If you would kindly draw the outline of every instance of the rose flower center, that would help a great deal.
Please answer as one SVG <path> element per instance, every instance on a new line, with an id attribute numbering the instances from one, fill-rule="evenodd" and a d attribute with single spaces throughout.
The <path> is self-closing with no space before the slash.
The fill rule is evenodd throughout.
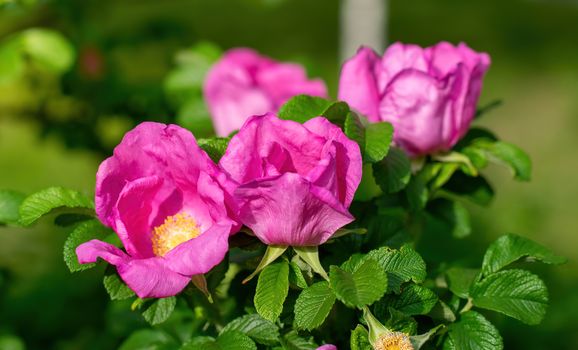
<path id="1" fill-rule="evenodd" d="M 179 213 L 173 216 L 168 216 L 165 220 L 163 224 L 154 228 L 152 234 L 152 245 L 153 251 L 156 256 L 163 256 L 180 244 L 194 238 L 198 237 L 201 233 L 200 227 L 192 217 L 185 213 Z"/>
<path id="2" fill-rule="evenodd" d="M 406 334 L 399 332 L 394 332 L 381 336 L 374 345 L 375 350 L 412 350 L 414 349 L 411 343 L 409 338 Z"/>

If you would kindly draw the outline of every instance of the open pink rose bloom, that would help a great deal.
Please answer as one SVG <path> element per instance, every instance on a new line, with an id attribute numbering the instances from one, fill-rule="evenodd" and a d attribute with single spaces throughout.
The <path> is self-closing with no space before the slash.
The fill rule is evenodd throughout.
<path id="1" fill-rule="evenodd" d="M 339 98 L 364 115 L 371 121 L 390 121 L 394 127 L 394 141 L 411 155 L 416 156 L 449 150 L 465 135 L 475 115 L 477 102 L 482 88 L 482 79 L 490 64 L 490 57 L 485 53 L 475 52 L 463 43 L 454 46 L 446 42 L 442 42 L 436 45 L 425 49 L 415 45 L 392 44 L 380 58 L 371 48 L 361 48 L 354 57 L 345 63 L 342 69 L 339 85 Z"/>
<path id="2" fill-rule="evenodd" d="M 260 55 L 251 49 L 239 48 L 230 50 L 212 67 L 207 76 L 203 87 L 205 99 L 211 114 L 217 135 L 223 137 L 240 128 L 249 117 L 277 111 L 279 107 L 292 97 L 302 94 L 323 97 L 327 97 L 327 90 L 324 82 L 318 79 L 309 80 L 303 67 L 293 63 L 281 63 Z"/>
<path id="3" fill-rule="evenodd" d="M 314 246 L 325 243 L 339 228 L 355 220 L 348 210 L 362 175 L 362 160 L 358 145 L 347 138 L 341 130 L 323 117 L 314 118 L 303 124 L 279 119 L 271 114 L 251 117 L 231 140 L 227 151 L 221 160 L 220 165 L 238 185 L 233 193 L 239 209 L 239 220 L 251 229 L 260 240 L 269 245 Z"/>
<path id="4" fill-rule="evenodd" d="M 97 172 L 96 197 L 96 211 L 100 220 L 118 234 L 126 252 L 110 244 L 95 239 L 79 246 L 76 251 L 80 263 L 94 262 L 100 257 L 116 267 L 120 276 L 139 297 L 164 297 L 177 294 L 190 282 L 191 276 L 205 273 L 222 261 L 228 249 L 228 236 L 238 226 L 233 218 L 234 209 L 227 188 L 231 184 L 226 176 L 197 144 L 195 138 L 189 131 L 174 125 L 147 122 L 141 124 L 125 135 L 122 141 L 114 150 L 114 155 L 103 162 Z"/>

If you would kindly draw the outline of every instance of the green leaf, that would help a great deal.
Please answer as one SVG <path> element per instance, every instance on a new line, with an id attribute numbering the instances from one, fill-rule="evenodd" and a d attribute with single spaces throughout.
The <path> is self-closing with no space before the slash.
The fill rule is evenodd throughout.
<path id="1" fill-rule="evenodd" d="M 124 300 L 132 297 L 136 294 L 124 283 L 116 272 L 116 269 L 109 265 L 103 279 L 103 283 L 108 294 L 111 300 Z"/>
<path id="2" fill-rule="evenodd" d="M 405 333 L 409 335 L 417 333 L 417 322 L 411 317 L 393 308 L 389 307 L 387 310 L 387 314 L 383 311 L 383 317 L 380 318 L 386 319 L 384 326 L 390 330 L 397 331 Z M 376 313 L 381 314 L 381 313 L 377 304 L 375 308 Z"/>
<path id="3" fill-rule="evenodd" d="M 179 350 L 196 350 L 200 349 L 207 350 L 221 350 L 215 338 L 207 336 L 198 336 L 193 338 L 189 341 L 182 345 Z"/>
<path id="4" fill-rule="evenodd" d="M 499 312 L 531 325 L 539 324 L 542 320 L 545 314 L 548 303 L 548 294 L 547 289 L 543 281 L 535 275 L 525 270 L 506 270 L 489 275 L 481 281 L 473 285 L 470 294 L 473 300 L 473 304 L 478 307 Z"/>
<path id="5" fill-rule="evenodd" d="M 307 339 L 303 338 L 298 335 L 297 331 L 293 330 L 286 334 L 283 338 L 283 343 L 284 349 L 291 350 L 317 350 L 317 345 L 311 338 Z"/>
<path id="6" fill-rule="evenodd" d="M 290 268 L 290 272 L 289 277 L 290 284 L 297 286 L 299 288 L 304 289 L 308 287 L 308 285 L 306 281 L 302 271 L 298 264 L 292 261 L 289 264 Z"/>
<path id="7" fill-rule="evenodd" d="M 257 275 L 261 271 L 266 267 L 272 263 L 287 250 L 287 246 L 282 246 L 268 245 L 264 255 L 261 260 L 254 272 L 252 273 L 246 278 L 242 281 L 243 285 L 249 281 Z"/>
<path id="8" fill-rule="evenodd" d="M 197 142 L 199 146 L 204 150 L 215 163 L 218 163 L 226 151 L 230 140 L 229 138 L 214 138 L 210 139 L 198 139 Z"/>
<path id="9" fill-rule="evenodd" d="M 512 171 L 516 179 L 522 181 L 529 181 L 531 178 L 532 165 L 531 160 L 527 154 L 520 148 L 512 144 L 500 141 L 490 142 L 484 140 L 476 142 L 475 146 L 486 151 L 490 158 L 509 167 Z"/>
<path id="10" fill-rule="evenodd" d="M 297 95 L 284 104 L 279 110 L 278 115 L 279 119 L 291 120 L 302 123 L 312 118 L 323 115 L 323 114 L 333 103 L 323 98 L 305 95 Z"/>
<path id="11" fill-rule="evenodd" d="M 424 315 L 430 312 L 430 311 L 438 301 L 438 297 L 434 292 L 427 288 L 416 284 L 408 284 L 399 295 L 387 295 L 377 303 L 376 308 L 382 310 L 388 307 L 393 308 L 407 315 Z"/>
<path id="12" fill-rule="evenodd" d="M 327 281 L 323 281 L 314 284 L 302 291 L 295 303 L 295 326 L 299 329 L 312 330 L 319 327 L 324 321 L 333 307 L 336 298 Z"/>
<path id="13" fill-rule="evenodd" d="M 43 216 L 56 209 L 64 207 L 71 209 L 80 209 L 81 213 L 94 215 L 94 207 L 93 200 L 77 191 L 59 187 L 51 187 L 35 193 L 25 198 L 19 208 L 20 222 L 22 225 L 27 226 L 33 223 Z"/>
<path id="14" fill-rule="evenodd" d="M 24 62 L 21 51 L 21 43 L 19 38 L 12 38 L 0 44 L 0 84 L 12 81 L 19 78 L 24 70 Z"/>
<path id="15" fill-rule="evenodd" d="M 27 55 L 34 61 L 40 63 L 43 67 L 56 73 L 63 73 L 71 68 L 75 58 L 75 52 L 73 47 L 68 40 L 59 33 L 51 30 L 34 28 L 21 32 L 22 48 Z"/>
<path id="16" fill-rule="evenodd" d="M 388 290 L 400 293 L 400 288 L 402 283 L 412 280 L 416 283 L 422 283 L 426 276 L 426 266 L 424 261 L 418 253 L 410 247 L 406 245 L 399 250 L 394 250 L 384 247 L 369 252 L 367 256 L 377 261 L 388 276 Z"/>
<path id="17" fill-rule="evenodd" d="M 526 257 L 549 264 L 561 264 L 566 262 L 565 258 L 554 254 L 551 250 L 541 245 L 526 238 L 513 234 L 509 234 L 501 237 L 490 245 L 484 257 L 482 265 L 482 271 L 483 275 L 488 275 L 499 270 L 520 259 Z"/>
<path id="18" fill-rule="evenodd" d="M 257 312 L 264 318 L 274 323 L 281 313 L 283 308 L 283 304 L 288 294 L 289 282 L 288 283 L 289 271 L 289 264 L 285 261 L 269 265 L 259 274 L 254 302 Z"/>
<path id="19" fill-rule="evenodd" d="M 446 271 L 446 275 L 450 291 L 456 295 L 462 298 L 468 298 L 470 289 L 476 279 L 480 273 L 480 269 L 472 269 L 456 267 L 452 267 Z"/>
<path id="20" fill-rule="evenodd" d="M 497 329 L 479 313 L 473 311 L 469 311 L 462 314 L 459 321 L 449 325 L 448 330 L 448 336 L 445 341 L 443 347 L 444 350 L 499 350 L 503 349 L 502 339 Z"/>
<path id="21" fill-rule="evenodd" d="M 433 159 L 444 163 L 453 163 L 461 166 L 465 173 L 470 176 L 478 176 L 478 170 L 471 161 L 471 159 L 465 155 L 455 151 L 443 154 L 439 154 L 432 156 Z"/>
<path id="22" fill-rule="evenodd" d="M 17 224 L 19 219 L 19 207 L 25 198 L 25 195 L 16 191 L 8 190 L 0 190 L 0 224 Z"/>
<path id="23" fill-rule="evenodd" d="M 325 109 L 321 115 L 327 119 L 334 124 L 339 125 L 337 126 L 343 127 L 347 116 L 350 112 L 348 104 L 344 102 L 339 101 L 331 104 L 330 106 Z"/>
<path id="24" fill-rule="evenodd" d="M 176 305 L 176 297 L 172 296 L 173 297 L 161 298 L 156 300 L 151 303 L 142 314 L 145 319 L 148 323 L 152 325 L 156 325 L 161 323 L 167 320 L 173 312 Z"/>
<path id="25" fill-rule="evenodd" d="M 220 334 L 217 340 L 217 344 L 219 345 L 219 349 L 226 350 L 257 350 L 257 347 L 253 341 L 250 337 L 240 332 L 236 331 L 228 331 Z"/>
<path id="26" fill-rule="evenodd" d="M 78 262 L 78 258 L 76 254 L 76 248 L 81 244 L 89 241 L 93 239 L 102 239 L 113 232 L 110 229 L 104 226 L 97 220 L 90 220 L 81 223 L 73 230 L 64 243 L 63 254 L 65 263 L 71 272 L 75 272 L 93 268 L 97 263 L 81 264 Z"/>
<path id="27" fill-rule="evenodd" d="M 390 123 L 384 122 L 370 123 L 365 119 L 352 112 L 346 115 L 344 126 L 344 131 L 347 136 L 358 144 L 363 157 L 364 162 L 369 163 L 373 163 L 381 161 L 388 153 L 393 136 L 393 127 Z"/>
<path id="28" fill-rule="evenodd" d="M 263 318 L 257 314 L 248 314 L 240 317 L 232 321 L 225 326 L 221 332 L 222 333 L 230 331 L 237 331 L 247 335 L 255 341 L 261 344 L 268 345 L 276 345 L 279 341 L 279 331 L 277 326 L 271 322 Z"/>
<path id="29" fill-rule="evenodd" d="M 411 176 L 411 164 L 409 159 L 405 153 L 400 149 L 396 147 L 391 147 L 386 157 L 382 160 L 373 164 L 373 172 L 376 183 L 378 184 L 385 193 L 394 193 L 399 191 L 406 187 L 410 180 Z"/>
<path id="30" fill-rule="evenodd" d="M 368 339 L 368 332 L 366 328 L 361 325 L 357 325 L 357 326 L 351 333 L 350 340 L 350 344 L 351 350 L 374 350 L 370 343 Z"/>
<path id="31" fill-rule="evenodd" d="M 384 294 L 387 288 L 387 276 L 377 261 L 370 259 L 365 259 L 362 263 L 357 266 L 353 272 L 346 271 L 336 266 L 330 266 L 330 284 L 338 299 L 348 306 L 361 308 L 366 305 L 369 305 L 380 299 Z"/>
<path id="32" fill-rule="evenodd" d="M 126 341 L 125 340 L 119 348 L 119 350 L 173 350 L 178 346 L 175 340 L 165 332 L 159 330 L 147 329 L 141 329 L 131 334 Z"/>

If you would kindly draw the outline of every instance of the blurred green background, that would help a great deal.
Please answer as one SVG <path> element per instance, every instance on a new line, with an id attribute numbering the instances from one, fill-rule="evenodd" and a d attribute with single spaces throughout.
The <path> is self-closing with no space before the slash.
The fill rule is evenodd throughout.
<path id="1" fill-rule="evenodd" d="M 339 70 L 339 1 L 332 0 L 217 0 L 111 1 L 107 0 L 17 1 L 0 0 L 0 39 L 5 47 L 0 50 L 0 188 L 29 193 L 51 185 L 60 185 L 92 193 L 96 168 L 128 128 L 145 119 L 203 126 L 197 132 L 207 133 L 206 119 L 194 119 L 206 112 L 201 103 L 183 104 L 184 96 L 201 97 L 198 87 L 203 71 L 222 49 L 245 45 L 278 59 L 296 61 L 306 65 L 310 75 L 324 78 L 335 97 Z M 515 183 L 504 169 L 490 168 L 488 174 L 498 194 L 490 208 L 470 207 L 474 214 L 474 234 L 460 243 L 461 250 L 450 254 L 458 259 L 480 259 L 488 243 L 506 231 L 527 236 L 569 258 L 569 263 L 560 267 L 544 267 L 536 271 L 546 280 L 550 290 L 551 306 L 544 322 L 536 328 L 494 315 L 490 316 L 504 335 L 506 349 L 577 349 L 578 275 L 578 180 L 578 92 L 578 1 L 463 0 L 390 0 L 388 11 L 388 40 L 430 45 L 442 40 L 467 43 L 476 50 L 490 52 L 493 62 L 486 79 L 480 105 L 502 98 L 504 104 L 475 122 L 493 130 L 502 138 L 526 149 L 535 163 L 532 183 Z M 130 330 L 145 326 L 142 320 L 120 303 L 110 303 L 101 285 L 102 270 L 70 275 L 60 255 L 67 230 L 54 228 L 48 219 L 33 229 L 0 228 L 0 349 L 52 349 L 113 349 Z M 29 28 L 54 29 L 71 43 L 34 44 L 38 33 L 25 32 Z M 6 46 L 23 35 L 29 46 L 24 68 L 17 65 Z M 197 87 L 188 90 L 179 85 L 181 77 Z"/>

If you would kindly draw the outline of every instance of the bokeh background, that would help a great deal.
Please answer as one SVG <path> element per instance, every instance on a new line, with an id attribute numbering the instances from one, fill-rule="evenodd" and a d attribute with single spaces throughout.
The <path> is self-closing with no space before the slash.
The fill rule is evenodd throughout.
<path id="1" fill-rule="evenodd" d="M 175 121 L 195 129 L 200 134 L 211 132 L 199 88 L 203 73 L 224 48 L 249 46 L 277 59 L 295 61 L 305 64 L 311 76 L 323 77 L 335 97 L 340 63 L 340 2 L 335 0 L 127 0 L 0 1 L 0 188 L 30 193 L 55 184 L 93 193 L 96 167 L 129 128 L 142 120 Z M 477 50 L 491 53 L 493 64 L 486 78 L 480 105 L 499 99 L 504 103 L 475 123 L 493 129 L 500 137 L 527 150 L 535 163 L 532 183 L 512 182 L 511 175 L 501 168 L 489 168 L 487 172 L 498 193 L 490 208 L 470 207 L 474 217 L 474 233 L 454 247 L 439 246 L 440 253 L 479 262 L 488 243 L 503 233 L 511 232 L 530 237 L 569 258 L 569 263 L 560 267 L 538 267 L 536 272 L 548 282 L 551 304 L 544 323 L 534 328 L 490 313 L 491 318 L 502 332 L 506 349 L 578 349 L 578 273 L 578 51 L 578 1 L 572 0 L 391 0 L 382 10 L 387 23 L 387 40 L 430 45 L 442 40 L 453 42 L 464 41 Z M 71 275 L 64 264 L 61 251 L 67 230 L 54 228 L 49 219 L 30 229 L 0 228 L 0 349 L 114 349 L 129 331 L 146 326 L 123 302 L 110 303 L 101 284 L 102 270 L 97 270 Z M 30 45 L 24 62 L 15 61 L 11 43 L 22 37 Z M 29 28 L 51 29 L 63 36 L 55 36 Z"/>

